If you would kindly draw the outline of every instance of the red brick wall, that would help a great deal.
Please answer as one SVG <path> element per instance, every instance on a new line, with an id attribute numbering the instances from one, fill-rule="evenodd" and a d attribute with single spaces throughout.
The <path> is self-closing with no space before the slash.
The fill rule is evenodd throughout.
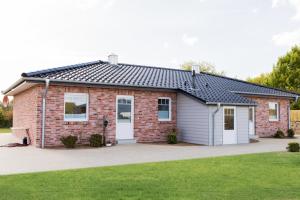
<path id="1" fill-rule="evenodd" d="M 75 87 L 51 86 L 50 85 L 47 97 L 45 146 L 56 146 L 61 145 L 60 138 L 69 134 L 78 135 L 80 143 L 84 144 L 88 143 L 88 139 L 91 134 L 102 133 L 102 121 L 104 114 L 110 122 L 106 131 L 109 140 L 115 141 L 116 127 L 115 121 L 116 117 L 116 95 L 130 95 L 134 96 L 134 137 L 139 142 L 151 142 L 166 141 L 166 131 L 176 126 L 176 92 L 161 92 L 145 90 L 112 89 Z M 88 122 L 64 122 L 64 93 L 71 92 L 89 93 L 89 118 Z M 157 116 L 157 99 L 162 96 L 165 97 L 171 97 L 172 101 L 172 121 L 168 122 L 159 122 Z M 38 101 L 42 101 L 38 97 Z M 40 127 L 37 128 L 41 131 Z"/>
<path id="2" fill-rule="evenodd" d="M 29 133 L 30 139 L 32 144 L 35 145 L 37 137 L 36 138 L 37 130 L 37 119 L 38 113 L 37 98 L 39 93 L 39 87 L 35 87 L 32 89 L 30 89 L 18 94 L 14 96 L 13 105 L 13 129 L 12 129 L 14 134 L 21 139 L 26 136 L 26 132 L 23 128 L 29 129 Z"/>
<path id="3" fill-rule="evenodd" d="M 266 137 L 273 136 L 275 132 L 279 129 L 281 129 L 286 135 L 286 132 L 288 128 L 288 113 L 289 101 L 288 99 L 278 98 L 256 97 L 247 97 L 252 99 L 257 102 L 258 105 L 255 110 L 256 110 L 255 119 L 256 124 L 255 127 L 256 135 L 260 136 L 261 137 Z M 278 102 L 280 110 L 279 111 L 279 121 L 269 121 L 269 107 L 268 103 L 270 102 Z"/>

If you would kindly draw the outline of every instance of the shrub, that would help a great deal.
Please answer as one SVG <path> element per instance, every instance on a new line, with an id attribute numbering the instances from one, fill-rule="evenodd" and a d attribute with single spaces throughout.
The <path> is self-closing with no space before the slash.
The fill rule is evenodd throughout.
<path id="1" fill-rule="evenodd" d="M 173 129 L 168 133 L 167 138 L 168 144 L 176 144 L 177 142 L 177 133 L 176 129 Z"/>
<path id="2" fill-rule="evenodd" d="M 293 138 L 295 134 L 294 130 L 292 129 L 288 129 L 287 133 L 288 137 Z"/>
<path id="3" fill-rule="evenodd" d="M 299 152 L 300 148 L 300 147 L 299 143 L 293 142 L 291 143 L 289 143 L 287 149 L 289 152 Z"/>
<path id="4" fill-rule="evenodd" d="M 78 139 L 77 136 L 74 136 L 70 135 L 66 137 L 61 137 L 60 139 L 62 143 L 63 143 L 66 148 L 75 148 L 76 143 Z"/>
<path id="5" fill-rule="evenodd" d="M 284 135 L 283 130 L 282 132 L 279 128 L 275 134 L 274 133 L 274 138 L 284 138 Z"/>
<path id="6" fill-rule="evenodd" d="M 92 147 L 99 147 L 103 146 L 103 139 L 102 135 L 98 134 L 92 134 L 89 140 L 91 148 Z"/>

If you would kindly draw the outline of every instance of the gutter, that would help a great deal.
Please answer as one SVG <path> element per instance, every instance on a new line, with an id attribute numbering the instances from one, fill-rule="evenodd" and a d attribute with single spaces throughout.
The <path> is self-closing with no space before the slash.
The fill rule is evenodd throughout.
<path id="1" fill-rule="evenodd" d="M 42 99 L 42 128 L 41 143 L 42 141 L 41 147 L 44 148 L 45 146 L 45 123 L 46 107 L 46 99 L 49 86 L 50 82 L 49 78 L 48 80 L 47 78 L 45 81 L 45 88 Z"/>
<path id="2" fill-rule="evenodd" d="M 21 78 L 14 83 L 7 89 L 3 91 L 0 92 L 4 95 L 5 95 L 9 92 L 13 90 L 15 88 L 21 84 L 26 80 L 22 77 L 23 78 Z"/>
<path id="3" fill-rule="evenodd" d="M 220 109 L 221 107 L 221 103 L 217 103 L 217 109 L 213 112 L 212 117 L 212 146 L 215 146 L 215 140 L 214 142 L 215 138 L 215 116 Z"/>

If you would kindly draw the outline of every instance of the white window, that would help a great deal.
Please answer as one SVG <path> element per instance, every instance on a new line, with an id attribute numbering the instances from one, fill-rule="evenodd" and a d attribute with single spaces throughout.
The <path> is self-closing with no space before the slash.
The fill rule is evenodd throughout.
<path id="1" fill-rule="evenodd" d="M 162 98 L 158 98 L 158 117 L 159 121 L 171 121 L 171 99 L 167 97 L 160 97 Z"/>
<path id="2" fill-rule="evenodd" d="M 64 98 L 64 120 L 67 121 L 88 121 L 88 94 L 84 93 L 65 93 Z"/>
<path id="3" fill-rule="evenodd" d="M 235 130 L 235 108 L 227 107 L 225 108 L 224 109 L 224 130 Z"/>
<path id="4" fill-rule="evenodd" d="M 278 121 L 279 119 L 279 104 L 275 102 L 269 102 L 269 121 Z"/>

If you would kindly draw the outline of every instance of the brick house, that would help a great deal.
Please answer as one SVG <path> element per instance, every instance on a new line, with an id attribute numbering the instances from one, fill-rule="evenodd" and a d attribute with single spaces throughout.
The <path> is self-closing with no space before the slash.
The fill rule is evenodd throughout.
<path id="1" fill-rule="evenodd" d="M 208 145 L 215 145 L 245 143 L 249 143 L 249 137 L 270 136 L 280 129 L 286 132 L 289 127 L 289 109 L 290 101 L 298 98 L 297 94 L 254 84 L 239 80 L 197 71 L 196 69 L 191 71 L 118 63 L 117 55 L 110 55 L 108 61 L 98 61 L 56 68 L 27 73 L 23 73 L 20 79 L 2 94 L 14 97 L 14 103 L 13 134 L 22 137 L 27 129 L 32 144 L 38 147 L 61 146 L 60 137 L 68 135 L 77 135 L 81 144 L 86 144 L 91 134 L 98 133 L 104 134 L 103 120 L 108 120 L 108 125 L 105 130 L 106 140 L 114 143 L 135 142 L 157 142 L 166 141 L 166 136 L 169 130 L 177 128 L 179 132 L 179 139 L 185 142 Z"/>

